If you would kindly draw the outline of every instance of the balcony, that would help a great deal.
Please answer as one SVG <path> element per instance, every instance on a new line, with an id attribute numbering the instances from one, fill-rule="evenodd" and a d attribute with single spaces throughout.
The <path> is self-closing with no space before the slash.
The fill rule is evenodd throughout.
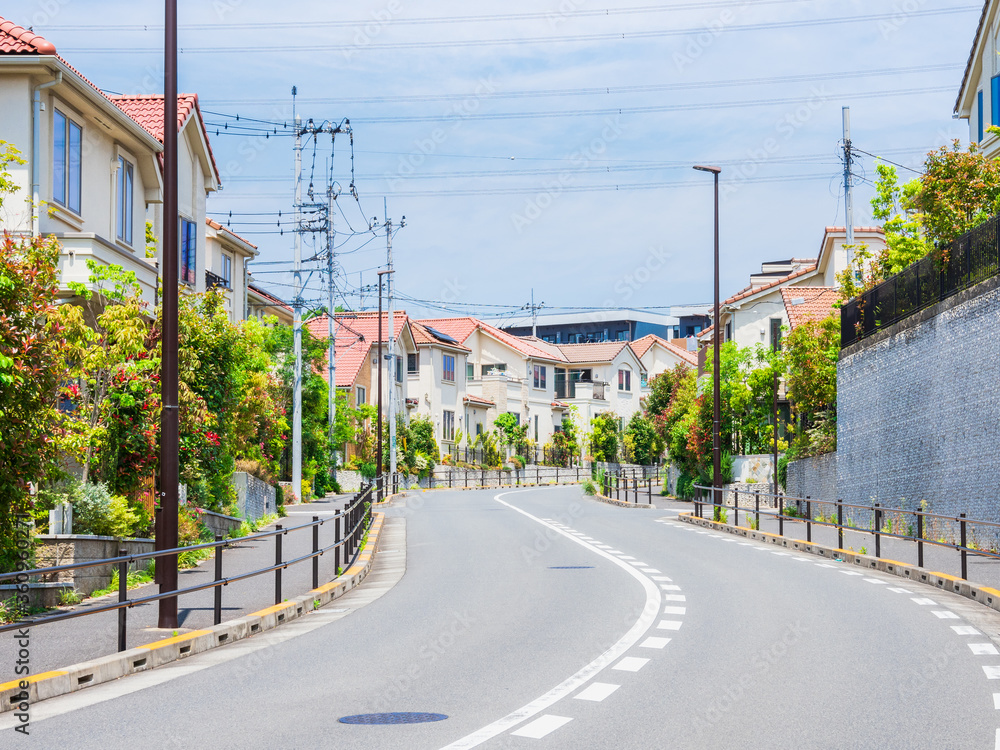
<path id="1" fill-rule="evenodd" d="M 205 274 L 206 280 L 206 290 L 211 290 L 216 288 L 231 289 L 231 282 L 222 277 L 206 270 Z"/>
<path id="2" fill-rule="evenodd" d="M 569 381 L 557 380 L 555 386 L 555 395 L 557 400 L 571 400 L 575 399 L 592 400 L 607 400 L 607 389 L 609 384 L 603 381 L 581 380 Z"/>

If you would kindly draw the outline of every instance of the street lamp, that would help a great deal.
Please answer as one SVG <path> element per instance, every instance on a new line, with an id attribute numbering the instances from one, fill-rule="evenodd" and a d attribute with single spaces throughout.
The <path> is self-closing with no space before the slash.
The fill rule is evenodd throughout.
<path id="1" fill-rule="evenodd" d="M 709 166 L 693 166 L 695 170 L 712 173 L 714 177 L 714 205 L 715 209 L 714 228 L 714 311 L 713 356 L 713 403 L 714 407 L 713 422 L 713 503 L 716 507 L 715 516 L 718 520 L 722 503 L 721 464 L 721 414 L 720 359 L 721 337 L 720 324 L 719 275 L 719 175 L 722 168 Z"/>
<path id="2" fill-rule="evenodd" d="M 382 446 L 382 392 L 383 388 L 382 377 L 383 364 L 382 355 L 382 298 L 383 276 L 393 273 L 393 270 L 383 270 L 377 272 L 378 280 L 378 292 L 379 296 L 378 309 L 378 324 L 377 359 L 378 365 L 377 386 L 378 390 L 377 399 L 377 447 L 376 476 L 381 480 L 383 469 Z M 391 331 L 390 336 L 394 335 L 394 320 L 389 322 Z"/>

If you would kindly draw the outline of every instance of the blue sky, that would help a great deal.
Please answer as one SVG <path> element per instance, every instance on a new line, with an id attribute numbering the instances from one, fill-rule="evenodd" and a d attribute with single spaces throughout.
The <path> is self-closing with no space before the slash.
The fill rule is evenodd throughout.
<path id="1" fill-rule="evenodd" d="M 738 291 L 763 261 L 816 256 L 825 226 L 844 222 L 840 157 L 841 107 L 851 106 L 854 146 L 919 170 L 925 152 L 968 134 L 967 124 L 950 117 L 982 3 L 935 0 L 729 0 L 599 3 L 588 0 L 511 0 L 471 4 L 438 0 L 361 0 L 348 4 L 306 0 L 281 6 L 261 0 L 180 0 L 180 89 L 200 94 L 223 175 L 224 190 L 209 199 L 212 216 L 233 212 L 233 229 L 260 245 L 262 262 L 291 261 L 292 236 L 275 234 L 278 210 L 286 216 L 292 207 L 293 146 L 290 137 L 265 138 L 246 119 L 289 121 L 292 85 L 298 86 L 298 113 L 317 122 L 351 119 L 358 202 L 350 194 L 350 146 L 345 136 L 335 143 L 334 172 L 342 191 L 337 218 L 341 287 L 349 307 L 375 304 L 357 291 L 385 261 L 385 241 L 363 234 L 367 219 L 389 217 L 408 223 L 394 239 L 398 291 L 414 315 L 487 314 L 521 306 L 534 296 L 549 307 L 610 306 L 655 307 L 711 300 L 712 200 L 710 176 L 690 170 L 692 164 L 722 164 L 722 294 Z M 98 0 L 6 1 L 0 14 L 49 38 L 66 58 L 103 89 L 123 93 L 162 92 L 161 4 Z M 869 224 L 874 160 L 867 157 L 858 166 L 855 224 Z M 255 279 L 285 298 L 292 296 L 283 265 L 258 265 Z M 331 148 L 327 138 L 316 151 L 317 178 L 324 174 Z M 231 130 L 214 137 L 215 124 L 229 123 Z M 313 156 L 311 144 L 305 154 L 308 175 Z"/>

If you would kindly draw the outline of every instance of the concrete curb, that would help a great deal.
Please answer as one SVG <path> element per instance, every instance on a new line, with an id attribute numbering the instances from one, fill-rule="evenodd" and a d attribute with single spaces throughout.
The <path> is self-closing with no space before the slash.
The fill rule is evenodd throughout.
<path id="1" fill-rule="evenodd" d="M 370 571 L 385 519 L 384 513 L 375 513 L 366 544 L 351 567 L 335 580 L 288 601 L 210 628 L 194 631 L 65 668 L 29 676 L 22 680 L 0 684 L 0 713 L 18 709 L 24 701 L 32 704 L 143 671 L 270 630 L 323 606 L 358 586 Z"/>
<path id="2" fill-rule="evenodd" d="M 655 505 L 647 504 L 641 504 L 631 503 L 611 498 L 605 497 L 602 495 L 596 494 L 587 496 L 604 503 L 631 509 L 656 509 Z"/>
<path id="3" fill-rule="evenodd" d="M 1000 590 L 974 583 L 946 573 L 931 571 L 909 564 L 889 559 L 859 554 L 849 550 L 844 550 L 740 527 L 733 526 L 695 517 L 690 512 L 677 515 L 680 521 L 806 553 L 820 556 L 832 561 L 839 561 L 867 569 L 878 570 L 914 582 L 958 594 L 1000 612 Z"/>

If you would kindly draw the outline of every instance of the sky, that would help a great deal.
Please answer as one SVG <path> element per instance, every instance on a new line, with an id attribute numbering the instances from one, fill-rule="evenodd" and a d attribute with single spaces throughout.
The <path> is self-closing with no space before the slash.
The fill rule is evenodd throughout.
<path id="1" fill-rule="evenodd" d="M 850 107 L 854 148 L 902 164 L 901 177 L 916 177 L 928 151 L 969 136 L 967 123 L 951 117 L 983 3 L 959 0 L 629 0 L 613 5 L 587 0 L 482 0 L 474 4 L 441 0 L 356 0 L 350 4 L 305 0 L 280 6 L 265 0 L 179 0 L 179 89 L 199 94 L 224 188 L 209 198 L 209 213 L 261 248 L 253 279 L 282 298 L 292 298 L 293 86 L 297 88 L 295 111 L 303 120 L 340 125 L 343 132 L 304 145 L 305 191 L 311 179 L 322 195 L 330 172 L 335 180 L 339 303 L 351 309 L 374 308 L 376 271 L 386 264 L 386 234 L 367 230 L 392 218 L 397 308 L 419 317 L 475 316 L 517 321 L 532 298 L 551 313 L 584 307 L 662 308 L 712 301 L 713 200 L 711 175 L 690 169 L 697 164 L 720 165 L 721 296 L 738 292 L 766 260 L 816 257 L 826 225 L 843 225 L 842 106 Z M 114 0 L 7 0 L 0 15 L 46 36 L 66 59 L 105 91 L 128 94 L 162 94 L 162 5 Z M 870 225 L 875 158 L 861 156 L 854 176 L 855 225 Z M 323 281 L 313 274 L 303 295 L 310 306 L 324 304 Z M 309 239 L 302 257 L 316 254 Z"/>

